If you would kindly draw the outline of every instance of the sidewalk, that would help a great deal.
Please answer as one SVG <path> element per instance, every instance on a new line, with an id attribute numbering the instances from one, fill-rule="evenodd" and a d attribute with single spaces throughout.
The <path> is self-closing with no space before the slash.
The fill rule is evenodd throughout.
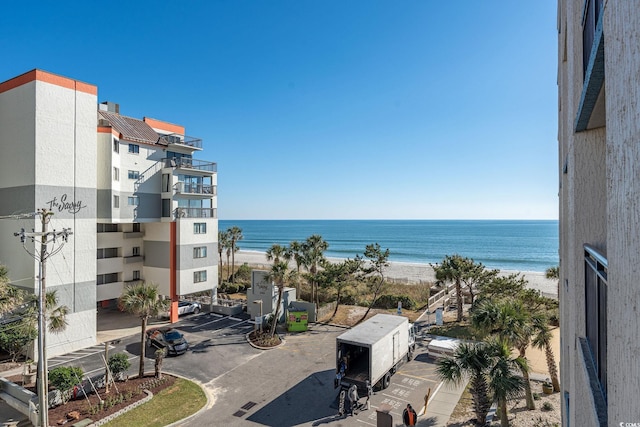
<path id="1" fill-rule="evenodd" d="M 449 385 L 442 383 L 433 391 L 429 399 L 425 414 L 420 416 L 424 411 L 424 406 L 419 413 L 417 425 L 427 427 L 445 427 L 449 421 L 450 417 L 467 385 L 466 381 L 458 386 Z"/>

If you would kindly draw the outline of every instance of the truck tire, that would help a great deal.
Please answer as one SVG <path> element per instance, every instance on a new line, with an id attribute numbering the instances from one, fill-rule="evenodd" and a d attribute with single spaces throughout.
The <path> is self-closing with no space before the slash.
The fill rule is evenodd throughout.
<path id="1" fill-rule="evenodd" d="M 390 384 L 391 377 L 391 373 L 389 372 L 387 372 L 383 378 L 382 383 L 382 389 L 387 389 Z"/>

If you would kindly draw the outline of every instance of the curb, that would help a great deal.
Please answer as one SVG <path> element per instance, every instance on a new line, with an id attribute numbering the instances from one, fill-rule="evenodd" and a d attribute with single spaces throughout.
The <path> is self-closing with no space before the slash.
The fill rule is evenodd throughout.
<path id="1" fill-rule="evenodd" d="M 192 382 L 200 387 L 205 395 L 207 400 L 204 406 L 194 413 L 180 420 L 173 422 L 165 427 L 171 427 L 178 426 L 187 421 L 194 418 L 199 415 L 206 410 L 210 409 L 211 399 L 210 393 L 208 391 L 200 382 L 177 374 L 171 373 L 170 375 Z"/>
<path id="2" fill-rule="evenodd" d="M 250 340 L 249 335 L 254 331 L 247 333 L 245 336 L 246 340 L 249 344 L 251 346 L 257 349 L 264 350 L 269 350 L 277 348 L 285 344 L 286 343 L 282 336 L 279 334 L 277 334 L 280 339 L 280 344 L 270 347 L 265 347 L 259 346 L 255 344 Z"/>

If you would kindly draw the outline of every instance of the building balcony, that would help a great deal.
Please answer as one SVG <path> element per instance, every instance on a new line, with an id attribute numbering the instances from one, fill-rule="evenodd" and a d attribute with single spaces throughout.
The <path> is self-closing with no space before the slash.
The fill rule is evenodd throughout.
<path id="1" fill-rule="evenodd" d="M 162 159 L 164 162 L 165 167 L 169 167 L 178 169 L 182 169 L 190 171 L 194 171 L 203 172 L 208 174 L 212 174 L 217 172 L 217 163 L 211 162 L 190 158 L 180 157 L 174 157 L 172 158 L 166 158 Z"/>
<path id="2" fill-rule="evenodd" d="M 141 232 L 123 232 L 123 238 L 125 239 L 138 238 L 142 238 L 144 235 L 144 233 L 140 231 Z"/>
<path id="3" fill-rule="evenodd" d="M 128 256 L 123 258 L 124 263 L 127 264 L 137 263 L 142 262 L 144 261 L 144 257 L 140 255 L 134 255 L 132 256 Z"/>
<path id="4" fill-rule="evenodd" d="M 186 195 L 202 195 L 210 197 L 216 195 L 217 189 L 215 185 L 205 184 L 194 184 L 182 182 L 177 182 L 174 187 L 177 194 Z"/>
<path id="5" fill-rule="evenodd" d="M 174 210 L 174 219 L 189 218 L 217 218 L 217 208 L 178 208 Z"/>
<path id="6" fill-rule="evenodd" d="M 159 138 L 158 142 L 166 145 L 170 148 L 179 147 L 184 147 L 188 148 L 202 150 L 202 139 L 188 136 L 183 136 L 175 134 L 170 135 L 164 135 Z"/>

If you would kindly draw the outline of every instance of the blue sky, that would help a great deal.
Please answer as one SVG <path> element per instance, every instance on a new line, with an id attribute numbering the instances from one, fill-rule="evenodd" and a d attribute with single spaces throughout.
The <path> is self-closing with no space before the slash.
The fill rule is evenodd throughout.
<path id="1" fill-rule="evenodd" d="M 198 157 L 218 163 L 218 217 L 222 219 L 554 219 L 558 217 L 557 114 L 557 53 L 556 2 L 549 0 L 527 2 L 508 0 L 410 1 L 213 0 L 203 1 L 13 2 L 0 19 L 0 82 L 37 68 L 98 85 L 98 100 L 120 103 L 122 114 L 139 118 L 146 116 L 184 125 L 190 135 L 204 139 L 204 150 Z"/>

